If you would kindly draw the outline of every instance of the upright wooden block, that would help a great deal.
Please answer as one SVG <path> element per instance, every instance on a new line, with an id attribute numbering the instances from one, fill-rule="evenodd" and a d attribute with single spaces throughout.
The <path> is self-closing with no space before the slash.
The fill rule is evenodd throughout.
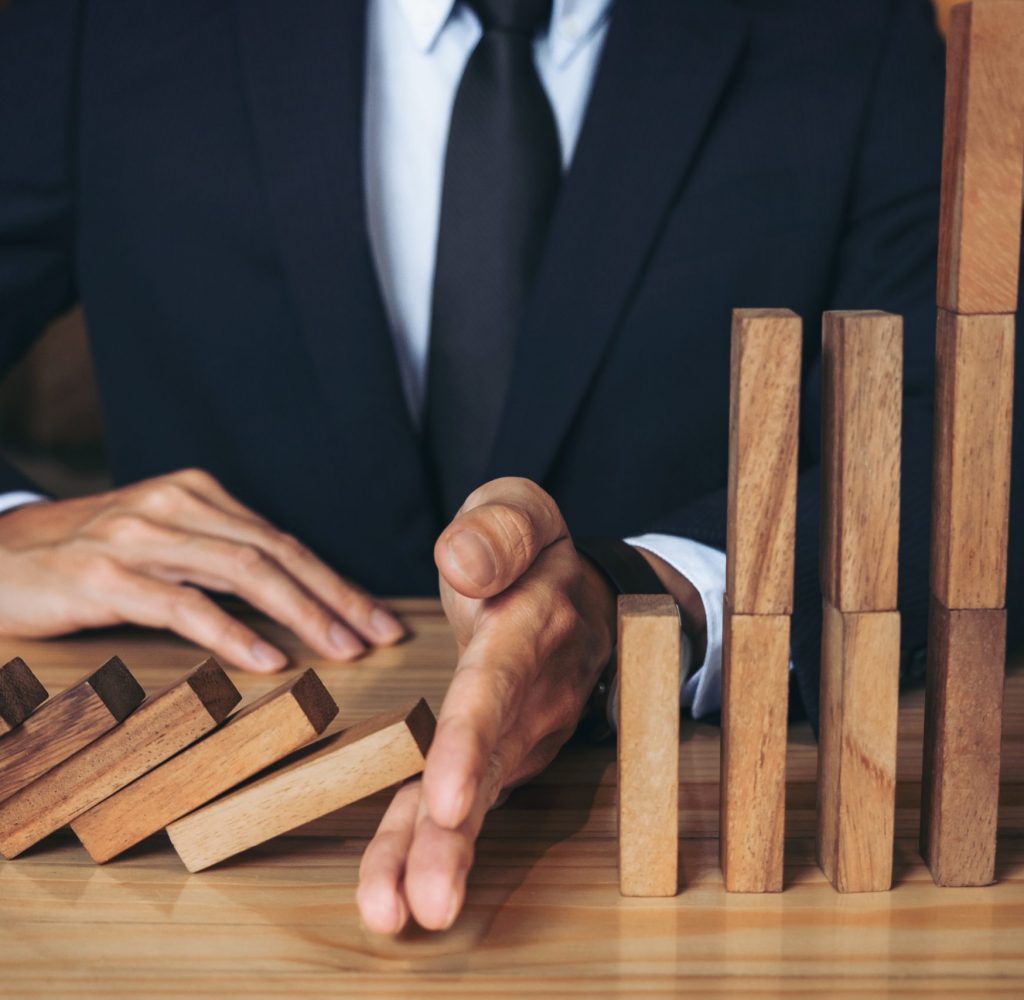
<path id="1" fill-rule="evenodd" d="M 947 41 L 947 79 L 940 218 L 938 304 L 947 310 L 968 314 L 1012 313 L 1016 310 L 1024 183 L 1024 6 L 1017 0 L 984 0 L 953 7 Z"/>
<path id="2" fill-rule="evenodd" d="M 897 603 L 903 355 L 902 318 L 882 312 L 826 312 L 822 351 L 823 362 L 822 493 L 820 568 L 823 592 L 835 609 L 848 612 L 894 610 Z"/>
<path id="3" fill-rule="evenodd" d="M 720 860 L 726 890 L 733 892 L 779 892 L 783 886 L 785 787 L 790 645 L 790 617 L 786 615 L 741 615 L 731 609 L 728 597 L 724 605 L 722 715 L 720 787 Z"/>
<path id="4" fill-rule="evenodd" d="M 338 706 L 314 671 L 310 669 L 279 686 L 230 718 L 223 726 L 78 817 L 70 824 L 95 862 L 103 863 L 294 751 L 322 733 L 338 712 Z"/>
<path id="5" fill-rule="evenodd" d="M 1007 611 L 985 609 L 949 610 L 933 597 L 930 615 L 921 818 L 921 851 L 938 886 L 980 886 L 994 882 L 999 786 L 1001 718 L 1006 646 Z"/>
<path id="6" fill-rule="evenodd" d="M 798 316 L 786 309 L 734 310 L 732 323 L 726 587 L 735 613 L 779 614 L 792 612 L 800 386 L 802 354 L 802 323 Z"/>
<path id="7" fill-rule="evenodd" d="M 11 859 L 187 746 L 219 724 L 240 700 L 240 694 L 217 662 L 211 657 L 181 680 L 151 698 L 122 723 L 0 804 L 0 853 Z"/>
<path id="8" fill-rule="evenodd" d="M 0 742 L 0 800 L 5 800 L 101 736 L 127 717 L 146 697 L 143 689 L 120 660 L 114 656 L 86 678 L 52 698 Z"/>
<path id="9" fill-rule="evenodd" d="M 1015 323 L 1014 316 L 962 316 L 939 310 L 936 341 L 936 398 L 931 567 L 931 591 L 946 608 L 965 609 L 1001 608 L 1005 602 L 1010 489 Z"/>
<path id="10" fill-rule="evenodd" d="M 47 691 L 20 657 L 15 657 L 0 668 L 0 738 L 19 725 L 43 703 L 48 695 Z"/>
<path id="11" fill-rule="evenodd" d="M 675 896 L 678 886 L 678 793 L 679 773 L 680 617 L 674 600 L 667 595 L 622 595 L 618 604 L 618 827 L 620 892 L 627 896 Z"/>
<path id="12" fill-rule="evenodd" d="M 819 865 L 839 892 L 885 891 L 891 888 L 893 863 L 898 694 L 900 655 L 900 621 L 898 612 L 843 613 L 825 600 L 823 604 L 823 627 L 818 788 L 817 854 Z"/>
<path id="13" fill-rule="evenodd" d="M 324 738 L 297 753 L 291 760 L 167 826 L 171 842 L 189 871 L 198 871 L 406 779 L 422 771 L 436 721 L 426 702 L 422 700 L 398 710 L 379 715 Z"/>

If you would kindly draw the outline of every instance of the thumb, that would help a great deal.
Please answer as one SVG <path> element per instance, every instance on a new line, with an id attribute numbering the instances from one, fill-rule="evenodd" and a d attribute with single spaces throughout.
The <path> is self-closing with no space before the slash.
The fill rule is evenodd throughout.
<path id="1" fill-rule="evenodd" d="M 491 481 L 473 492 L 435 545 L 435 562 L 444 580 L 463 596 L 477 599 L 495 596 L 505 590 L 528 570 L 544 549 L 570 535 L 555 501 L 531 480 L 510 477 Z"/>

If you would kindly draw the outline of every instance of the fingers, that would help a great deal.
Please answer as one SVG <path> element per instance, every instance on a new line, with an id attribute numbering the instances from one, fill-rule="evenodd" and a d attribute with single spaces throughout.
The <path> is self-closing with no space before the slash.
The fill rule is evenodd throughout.
<path id="1" fill-rule="evenodd" d="M 506 640 L 492 643 L 486 631 L 477 635 L 464 654 L 443 702 L 434 739 L 428 755 L 423 778 L 424 798 L 429 815 L 438 826 L 452 830 L 463 824 L 481 797 L 488 808 L 501 788 L 506 761 L 530 734 L 509 731 L 535 673 L 529 652 Z M 515 767 L 519 760 L 511 760 L 508 767 Z"/>
<path id="2" fill-rule="evenodd" d="M 256 673 L 270 673 L 281 669 L 288 663 L 285 654 L 264 640 L 252 630 L 226 613 L 198 590 L 154 580 L 112 564 L 107 571 L 108 583 L 106 599 L 124 622 L 169 629 L 209 650 L 222 661 Z"/>
<path id="3" fill-rule="evenodd" d="M 288 627 L 310 647 L 329 659 L 353 660 L 366 650 L 363 642 L 337 621 L 336 616 L 306 590 L 274 559 L 258 547 L 204 534 L 189 533 L 149 523 L 134 525 L 134 538 L 127 557 L 130 564 L 150 575 L 175 583 L 190 582 L 209 589 L 236 594 Z"/>
<path id="4" fill-rule="evenodd" d="M 464 903 L 467 877 L 474 855 L 474 846 L 487 810 L 482 800 L 458 829 L 450 830 L 436 825 L 424 809 L 421 783 L 417 781 L 401 787 L 387 811 L 374 838 L 366 849 L 360 867 L 360 883 L 355 896 L 363 921 L 370 930 L 384 934 L 397 934 L 412 915 L 425 930 L 445 930 L 453 924 Z"/>
<path id="5" fill-rule="evenodd" d="M 378 645 L 394 644 L 404 636 L 405 630 L 391 613 L 362 589 L 344 580 L 293 537 L 281 532 L 235 500 L 207 474 L 197 470 L 186 471 L 146 482 L 133 489 L 130 503 L 133 511 L 152 521 L 193 533 L 213 535 L 258 549 L 274 560 L 317 600 L 335 615 L 339 627 L 334 631 L 339 636 L 345 631 L 350 633 L 349 647 L 356 643 L 356 636 Z"/>
<path id="6" fill-rule="evenodd" d="M 407 857 L 412 841 L 421 804 L 421 782 L 415 781 L 400 788 L 385 814 L 373 839 L 368 846 L 361 861 L 356 899 L 363 921 L 372 932 L 383 934 L 397 934 L 407 922 L 409 914 L 402 883 Z"/>
<path id="7" fill-rule="evenodd" d="M 501 593 L 524 573 L 546 547 L 568 537 L 566 525 L 553 499 L 537 485 L 526 479 L 504 478 L 487 483 L 471 494 L 460 512 L 440 537 L 435 547 L 435 560 L 441 574 L 453 588 L 466 597 L 485 598 Z"/>

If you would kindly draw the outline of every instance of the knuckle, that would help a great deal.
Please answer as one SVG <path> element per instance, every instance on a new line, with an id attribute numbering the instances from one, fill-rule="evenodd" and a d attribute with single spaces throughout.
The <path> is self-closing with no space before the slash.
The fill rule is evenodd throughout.
<path id="1" fill-rule="evenodd" d="M 132 546 L 146 539 L 151 535 L 152 529 L 151 523 L 143 517 L 130 513 L 121 513 L 108 517 L 102 525 L 102 533 L 106 540 L 116 545 Z"/>
<path id="2" fill-rule="evenodd" d="M 234 548 L 233 559 L 236 569 L 244 574 L 258 574 L 264 572 L 269 564 L 269 560 L 265 553 L 255 545 L 247 544 L 239 544 Z"/>
<path id="3" fill-rule="evenodd" d="M 124 572 L 119 563 L 113 558 L 104 554 L 92 554 L 84 561 L 84 575 L 91 586 L 101 590 L 112 590 L 117 588 L 123 580 Z"/>
<path id="4" fill-rule="evenodd" d="M 209 602 L 200 592 L 192 587 L 182 586 L 175 589 L 168 599 L 169 610 L 172 620 L 179 622 L 189 622 L 205 616 L 209 609 Z"/>
<path id="5" fill-rule="evenodd" d="M 217 480 L 210 473 L 203 469 L 198 467 L 189 467 L 179 471 L 175 477 L 178 481 L 187 485 L 192 485 L 201 487 L 218 485 Z"/>
<path id="6" fill-rule="evenodd" d="M 508 503 L 496 505 L 493 509 L 493 520 L 502 542 L 512 557 L 518 560 L 530 558 L 535 550 L 537 541 L 537 532 L 532 518 L 522 507 Z"/>
<path id="7" fill-rule="evenodd" d="M 188 491 L 178 483 L 166 478 L 162 478 L 146 484 L 141 492 L 140 507 L 145 512 L 161 516 L 180 510 L 188 498 Z"/>

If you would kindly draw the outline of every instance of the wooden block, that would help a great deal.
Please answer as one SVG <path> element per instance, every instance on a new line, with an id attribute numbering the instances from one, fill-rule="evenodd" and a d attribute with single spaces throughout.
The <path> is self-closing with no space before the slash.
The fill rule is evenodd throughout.
<path id="1" fill-rule="evenodd" d="M 947 46 L 946 106 L 943 151 L 939 249 L 938 304 L 947 310 L 967 314 L 1013 313 L 1017 306 L 1024 175 L 1024 6 L 1017 0 L 988 0 L 956 6 L 952 11 Z"/>
<path id="2" fill-rule="evenodd" d="M 931 591 L 946 608 L 1000 608 L 1005 604 L 1010 488 L 1015 326 L 1015 316 L 962 316 L 939 310 L 936 343 L 936 396 L 931 565 Z"/>
<path id="3" fill-rule="evenodd" d="M 620 892 L 626 896 L 675 896 L 678 886 L 678 791 L 679 775 L 680 617 L 674 600 L 668 595 L 622 595 L 618 603 L 618 828 Z"/>
<path id="4" fill-rule="evenodd" d="M 0 736 L 4 735 L 19 725 L 47 699 L 48 693 L 29 668 L 20 657 L 15 657 L 0 668 Z"/>
<path id="5" fill-rule="evenodd" d="M 734 310 L 732 324 L 727 538 L 727 591 L 736 613 L 780 614 L 792 612 L 800 386 L 802 353 L 802 322 L 798 316 L 786 309 L 750 310 Z"/>
<path id="6" fill-rule="evenodd" d="M 189 871 L 197 872 L 245 850 L 402 781 L 422 771 L 435 724 L 434 716 L 423 699 L 395 711 L 384 713 L 322 739 L 295 754 L 291 760 L 167 826 L 171 842 Z"/>
<path id="7" fill-rule="evenodd" d="M 338 706 L 315 672 L 311 669 L 279 686 L 231 717 L 222 727 L 76 818 L 71 825 L 94 861 L 103 863 L 289 754 L 322 733 L 338 712 Z"/>
<path id="8" fill-rule="evenodd" d="M 1007 611 L 986 609 L 949 610 L 933 597 L 930 613 L 921 817 L 921 852 L 938 886 L 981 886 L 994 882 L 999 788 L 1001 719 L 1006 652 Z"/>
<path id="9" fill-rule="evenodd" d="M 734 892 L 777 892 L 782 890 L 790 640 L 790 617 L 786 615 L 741 615 L 732 610 L 727 598 L 724 608 L 721 763 L 720 774 L 720 860 L 726 890 Z"/>
<path id="10" fill-rule="evenodd" d="M 113 657 L 86 678 L 52 698 L 0 742 L 0 801 L 8 798 L 97 739 L 127 717 L 144 700 L 145 692 L 118 657 Z"/>
<path id="11" fill-rule="evenodd" d="M 822 495 L 820 567 L 823 592 L 835 609 L 848 612 L 894 610 L 897 602 L 901 440 L 903 332 L 901 318 L 886 312 L 826 312 L 824 319 L 822 354 L 823 358 Z"/>
<path id="12" fill-rule="evenodd" d="M 898 693 L 900 656 L 900 618 L 898 612 L 842 613 L 827 601 L 823 601 L 823 623 L 818 784 L 817 857 L 822 870 L 839 892 L 885 891 L 891 888 L 893 863 Z"/>
<path id="13" fill-rule="evenodd" d="M 184 748 L 215 727 L 241 699 L 238 691 L 214 658 L 209 658 L 178 682 L 145 701 L 128 719 L 0 804 L 0 853 L 11 859 Z"/>

